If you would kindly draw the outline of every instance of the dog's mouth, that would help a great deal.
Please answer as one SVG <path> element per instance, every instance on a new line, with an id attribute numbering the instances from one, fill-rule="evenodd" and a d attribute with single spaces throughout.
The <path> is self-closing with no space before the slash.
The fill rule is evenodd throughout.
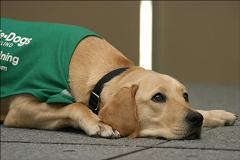
<path id="1" fill-rule="evenodd" d="M 176 134 L 177 138 L 175 139 L 188 140 L 200 139 L 201 135 L 201 128 L 197 128 L 199 129 L 190 130 L 183 133 L 178 133 Z"/>
<path id="2" fill-rule="evenodd" d="M 186 135 L 183 139 L 191 140 L 196 139 L 200 139 L 201 137 L 201 129 L 203 128 L 200 127 L 192 130 L 190 131 L 192 132 L 188 132 L 190 133 Z"/>
<path id="3" fill-rule="evenodd" d="M 190 134 L 182 138 L 182 139 L 189 140 L 200 139 L 201 135 L 201 133 L 199 132 L 194 132 Z"/>

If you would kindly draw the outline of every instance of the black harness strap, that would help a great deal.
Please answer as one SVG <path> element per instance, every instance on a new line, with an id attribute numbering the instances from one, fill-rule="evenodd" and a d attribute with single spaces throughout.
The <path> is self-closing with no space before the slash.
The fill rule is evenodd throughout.
<path id="1" fill-rule="evenodd" d="M 110 72 L 101 78 L 97 83 L 91 93 L 88 105 L 91 110 L 96 114 L 98 114 L 99 108 L 100 95 L 104 86 L 105 83 L 109 81 L 116 76 L 121 74 L 123 72 L 127 70 L 129 68 L 125 67 L 127 68 L 119 68 Z"/>

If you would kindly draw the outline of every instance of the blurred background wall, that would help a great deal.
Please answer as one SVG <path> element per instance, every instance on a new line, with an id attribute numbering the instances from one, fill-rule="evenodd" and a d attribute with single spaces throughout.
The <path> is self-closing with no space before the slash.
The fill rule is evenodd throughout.
<path id="1" fill-rule="evenodd" d="M 173 1 L 169 2 L 165 1 L 157 1 L 153 3 L 153 69 L 159 72 L 171 75 L 184 83 L 199 82 L 208 83 L 231 84 L 240 84 L 240 1 L 201 1 L 197 1 L 193 2 L 189 1 Z M 14 18 L 24 20 L 42 21 L 55 22 L 85 26 L 99 33 L 109 41 L 137 64 L 139 60 L 139 1 L 133 1 L 60 1 L 1 1 L 1 17 Z"/>
<path id="2" fill-rule="evenodd" d="M 137 64 L 139 56 L 138 54 L 139 50 L 139 2 L 135 1 L 131 2 L 132 1 L 1 1 L 1 17 L 5 17 L 18 19 L 23 20 L 40 21 L 53 22 L 69 24 L 77 25 L 86 27 L 96 32 L 104 37 L 108 41 L 130 58 L 134 60 Z"/>
<path id="3" fill-rule="evenodd" d="M 197 1 L 193 2 L 189 1 L 183 1 L 169 2 L 159 1 L 153 3 L 154 11 L 154 45 L 153 49 L 154 49 L 153 69 L 157 70 L 157 71 L 169 74 L 184 82 L 202 82 L 228 84 L 240 84 L 240 1 L 218 1 Z"/>

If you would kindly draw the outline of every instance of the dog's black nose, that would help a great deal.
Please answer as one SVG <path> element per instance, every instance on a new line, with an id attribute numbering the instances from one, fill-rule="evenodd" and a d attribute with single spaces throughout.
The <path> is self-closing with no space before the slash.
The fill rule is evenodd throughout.
<path id="1" fill-rule="evenodd" d="M 203 121 L 203 117 L 200 113 L 196 112 L 189 112 L 186 117 L 186 120 L 189 125 L 191 125 L 191 127 L 200 127 L 201 126 Z"/>

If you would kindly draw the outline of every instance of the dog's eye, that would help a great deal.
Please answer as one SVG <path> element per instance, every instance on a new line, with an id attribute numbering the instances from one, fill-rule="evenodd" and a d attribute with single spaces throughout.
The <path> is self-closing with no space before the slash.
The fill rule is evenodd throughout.
<path id="1" fill-rule="evenodd" d="M 183 95 L 183 99 L 184 98 L 186 102 L 189 102 L 189 97 L 187 93 L 184 93 Z"/>
<path id="2" fill-rule="evenodd" d="M 166 102 L 166 98 L 167 99 L 165 95 L 161 93 L 158 93 L 154 95 L 151 100 L 157 103 L 162 103 Z"/>

